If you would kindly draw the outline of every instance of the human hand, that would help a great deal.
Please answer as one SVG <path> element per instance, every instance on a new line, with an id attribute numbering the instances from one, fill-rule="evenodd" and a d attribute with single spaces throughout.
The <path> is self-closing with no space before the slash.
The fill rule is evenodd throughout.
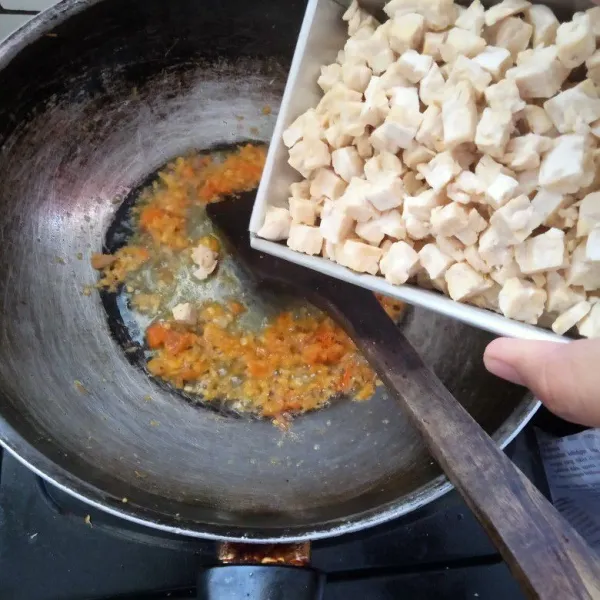
<path id="1" fill-rule="evenodd" d="M 552 412 L 571 422 L 594 427 L 600 427 L 600 339 L 575 341 L 567 344 L 551 342 L 532 341 L 501 338 L 493 341 L 487 346 L 484 356 L 484 362 L 488 371 L 511 382 L 528 387 Z"/>

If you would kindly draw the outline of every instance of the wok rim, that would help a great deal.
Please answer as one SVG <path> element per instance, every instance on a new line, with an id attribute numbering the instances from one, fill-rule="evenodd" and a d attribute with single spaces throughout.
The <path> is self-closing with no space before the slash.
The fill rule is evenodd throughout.
<path id="1" fill-rule="evenodd" d="M 413 512 L 446 494 L 454 488 L 445 475 L 441 475 L 411 493 L 407 499 L 394 501 L 386 505 L 375 507 L 346 520 L 320 523 L 313 528 L 301 527 L 279 529 L 281 533 L 265 536 L 259 528 L 245 529 L 241 527 L 227 528 L 223 526 L 182 521 L 162 513 L 160 522 L 139 515 L 132 503 L 119 506 L 115 500 L 103 495 L 102 491 L 72 474 L 49 458 L 25 439 L 0 414 L 0 445 L 22 464 L 47 482 L 84 503 L 109 514 L 133 523 L 175 535 L 219 541 L 267 543 L 293 543 L 319 540 L 359 531 L 385 523 Z M 503 449 L 521 432 L 541 406 L 541 402 L 527 393 L 517 409 L 520 413 L 517 426 L 511 429 L 509 421 L 505 422 L 492 438 Z M 121 507 L 126 506 L 133 510 L 127 510 Z M 144 509 L 152 515 L 151 509 Z"/>
<path id="2" fill-rule="evenodd" d="M 111 515 L 141 526 L 175 535 L 218 541 L 268 543 L 289 543 L 319 540 L 355 532 L 386 523 L 423 507 L 449 492 L 453 487 L 445 475 L 441 475 L 411 493 L 408 497 L 375 507 L 346 519 L 324 522 L 312 527 L 307 526 L 275 529 L 267 536 L 258 528 L 229 527 L 182 520 L 147 509 L 135 510 L 134 503 L 122 504 L 98 488 L 86 482 L 52 460 L 24 437 L 0 413 L 0 445 L 24 466 L 50 484 L 86 504 Z M 103 0 L 61 0 L 59 3 L 37 14 L 0 43 L 0 70 L 4 69 L 18 53 L 54 27 L 76 14 Z M 491 438 L 503 449 L 520 433 L 537 411 L 541 403 L 530 394 L 524 394 L 522 401 Z M 159 519 L 153 520 L 148 515 L 154 515 Z"/>

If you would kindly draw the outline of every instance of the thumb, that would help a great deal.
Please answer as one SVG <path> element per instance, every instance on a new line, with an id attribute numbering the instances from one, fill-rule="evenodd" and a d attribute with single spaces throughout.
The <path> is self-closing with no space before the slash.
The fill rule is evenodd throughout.
<path id="1" fill-rule="evenodd" d="M 565 344 L 557 342 L 530 341 L 501 338 L 493 341 L 487 346 L 484 356 L 484 362 L 488 371 L 511 382 L 528 387 L 551 411 L 569 421 L 589 426 L 600 427 L 600 340 L 581 340 Z"/>

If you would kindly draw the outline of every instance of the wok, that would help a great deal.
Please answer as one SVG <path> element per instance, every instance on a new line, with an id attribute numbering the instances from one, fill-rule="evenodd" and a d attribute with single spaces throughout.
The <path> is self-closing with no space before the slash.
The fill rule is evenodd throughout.
<path id="1" fill-rule="evenodd" d="M 265 421 L 243 418 L 197 406 L 153 381 L 123 352 L 119 337 L 128 335 L 112 314 L 108 316 L 96 291 L 88 296 L 83 289 L 97 278 L 88 261 L 91 252 L 100 251 L 121 199 L 171 159 L 192 149 L 204 150 L 251 138 L 269 140 L 305 6 L 302 1 L 178 0 L 66 0 L 27 24 L 0 47 L 0 232 L 4 257 L 0 265 L 0 437 L 3 445 L 42 477 L 92 505 L 127 519 L 172 532 L 223 540 L 296 541 L 332 536 L 374 525 L 410 512 L 447 492 L 451 487 L 394 401 L 382 392 L 368 402 L 340 402 L 296 419 L 287 433 Z M 413 309 L 400 327 L 450 390 L 498 444 L 505 446 L 531 417 L 538 404 L 520 388 L 499 381 L 485 372 L 481 355 L 490 335 L 423 310 Z"/>

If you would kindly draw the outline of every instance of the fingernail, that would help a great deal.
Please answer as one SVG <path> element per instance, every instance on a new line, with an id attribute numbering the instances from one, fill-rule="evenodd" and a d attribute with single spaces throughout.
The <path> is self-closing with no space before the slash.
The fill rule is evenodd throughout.
<path id="1" fill-rule="evenodd" d="M 525 385 L 521 377 L 515 368 L 511 365 L 503 361 L 490 357 L 484 357 L 484 364 L 488 371 L 496 376 L 518 385 Z"/>

